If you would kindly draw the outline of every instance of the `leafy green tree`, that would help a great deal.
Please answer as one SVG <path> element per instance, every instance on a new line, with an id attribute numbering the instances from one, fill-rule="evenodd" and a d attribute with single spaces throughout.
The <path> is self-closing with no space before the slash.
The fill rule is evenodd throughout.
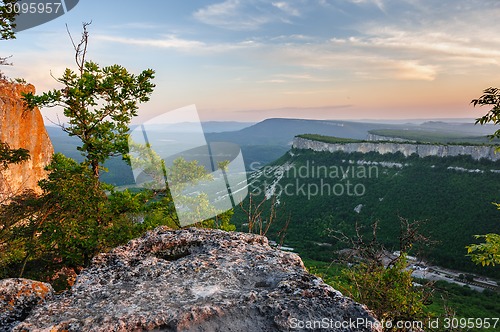
<path id="1" fill-rule="evenodd" d="M 4 176 L 4 172 L 10 164 L 19 164 L 30 159 L 29 151 L 25 149 L 21 148 L 17 149 L 11 149 L 8 143 L 0 142 L 0 204 L 4 203 L 11 199 L 16 193 L 10 188 L 6 185 L 7 181 L 5 181 Z M 4 228 L 6 226 L 0 223 L 0 228 Z"/>
<path id="2" fill-rule="evenodd" d="M 29 151 L 25 149 L 21 148 L 17 149 L 11 149 L 8 143 L 0 142 L 0 171 L 5 170 L 9 164 L 18 164 L 28 160 L 30 158 Z"/>
<path id="3" fill-rule="evenodd" d="M 138 76 L 128 73 L 126 69 L 117 65 L 101 68 L 96 63 L 85 60 L 88 37 L 85 23 L 81 42 L 75 47 L 78 72 L 67 69 L 59 82 L 63 84 L 63 88 L 45 93 L 39 96 L 28 94 L 24 96 L 29 107 L 62 105 L 70 123 L 61 125 L 66 132 L 81 139 L 83 144 L 79 149 L 86 158 L 83 164 L 59 154 L 54 155 L 52 162 L 46 169 L 49 173 L 47 178 L 39 182 L 42 195 L 26 195 L 18 197 L 10 204 L 0 208 L 1 221 L 10 222 L 5 231 L 7 242 L 4 263 L 9 264 L 21 261 L 20 275 L 28 261 L 42 261 L 49 265 L 56 260 L 60 265 L 78 268 L 88 265 L 94 255 L 139 235 L 143 228 L 137 218 L 144 208 L 144 204 L 152 197 L 147 193 L 116 192 L 113 187 L 99 181 L 99 173 L 105 160 L 113 155 L 127 153 L 128 125 L 133 116 L 137 115 L 138 104 L 148 101 L 154 86 L 151 81 L 154 77 L 153 70 L 145 70 Z M 11 152 L 6 145 L 2 145 L 0 165 L 21 160 L 24 151 Z"/>
<path id="4" fill-rule="evenodd" d="M 231 223 L 231 219 L 234 214 L 234 209 L 231 209 L 215 217 L 215 220 L 214 227 L 220 229 L 227 231 L 233 231 L 237 230 L 235 225 Z"/>
<path id="5" fill-rule="evenodd" d="M 500 89 L 491 87 L 489 87 L 483 91 L 483 95 L 477 99 L 472 99 L 471 103 L 474 107 L 479 105 L 480 106 L 493 106 L 485 115 L 481 117 L 476 119 L 475 123 L 483 125 L 488 123 L 492 123 L 496 125 L 500 124 Z M 491 135 L 489 135 L 490 139 L 496 138 L 500 138 L 500 128 Z"/>
<path id="6" fill-rule="evenodd" d="M 13 5 L 19 0 L 2 0 L 0 3 L 0 39 L 6 40 L 7 39 L 15 39 L 15 35 L 14 30 L 15 26 L 15 19 L 17 14 L 13 9 L 12 11 Z"/>
<path id="7" fill-rule="evenodd" d="M 0 249 L 0 278 L 9 277 L 8 272 L 6 267 L 10 264 L 23 260 L 25 243 L 24 237 L 21 237 L 16 234 L 16 226 L 18 225 L 20 218 L 15 217 L 22 214 L 26 216 L 29 214 L 27 209 L 21 204 L 19 204 L 19 201 L 23 202 L 29 198 L 26 197 L 27 193 L 23 193 L 23 194 L 11 197 L 9 197 L 9 204 L 0 204 Z"/>
<path id="8" fill-rule="evenodd" d="M 484 266 L 500 264 L 500 234 L 490 233 L 492 234 L 480 235 L 475 235 L 477 239 L 483 238 L 486 242 L 479 244 L 473 244 L 466 247 L 473 262 Z M 476 124 L 483 124 L 492 123 L 496 125 L 500 125 L 500 89 L 491 87 L 484 90 L 483 94 L 480 98 L 472 100 L 471 103 L 475 106 L 483 106 L 485 105 L 492 106 L 488 113 L 480 118 L 476 119 Z M 500 138 L 500 129 L 488 137 L 491 139 Z M 500 208 L 500 204 L 496 203 L 492 203 L 495 204 L 499 210 Z M 500 152 L 500 147 L 497 147 L 497 152 Z"/>
<path id="9" fill-rule="evenodd" d="M 45 251 L 55 250 L 52 255 L 61 257 L 68 265 L 77 266 L 88 265 L 92 257 L 99 252 L 122 243 L 138 235 L 132 215 L 139 213 L 148 197 L 144 194 L 137 194 L 133 195 L 129 192 L 114 192 L 111 186 L 101 183 L 98 187 L 94 186 L 94 180 L 92 172 L 85 164 L 81 164 L 60 154 L 56 154 L 48 169 L 50 173 L 47 179 L 40 182 L 40 186 L 44 191 L 43 199 L 47 202 L 46 206 L 57 206 L 57 209 L 51 212 L 48 221 L 44 224 L 41 239 Z"/>
<path id="10" fill-rule="evenodd" d="M 484 243 L 476 244 L 472 244 L 466 247 L 468 251 L 469 256 L 471 257 L 472 261 L 483 266 L 486 266 L 500 264 L 500 234 L 491 233 L 484 235 L 476 235 L 475 237 L 478 239 L 483 239 L 486 241 Z"/>
<path id="11" fill-rule="evenodd" d="M 356 225 L 356 237 L 350 237 L 339 231 L 332 232 L 333 237 L 342 242 L 348 243 L 351 247 L 350 254 L 346 259 L 354 263 L 354 267 L 342 269 L 341 278 L 335 283 L 335 287 L 355 300 L 368 306 L 376 315 L 379 320 L 389 321 L 424 321 L 430 318 L 425 307 L 430 295 L 426 287 L 416 287 L 413 283 L 412 270 L 408 268 L 408 253 L 415 243 L 424 243 L 430 241 L 420 233 L 421 221 L 410 222 L 404 218 L 400 218 L 400 255 L 393 257 L 388 256 L 384 246 L 377 240 L 378 222 L 373 223 L 370 236 L 365 235 L 360 226 Z M 410 329 L 386 329 L 390 331 L 410 331 Z"/>
<path id="12" fill-rule="evenodd" d="M 46 168 L 49 173 L 48 177 L 38 183 L 43 191 L 41 195 L 28 193 L 15 197 L 11 203 L 0 208 L 0 223 L 10 223 L 8 229 L 5 229 L 6 246 L 4 263 L 21 262 L 19 275 L 23 274 L 24 268 L 28 260 L 58 261 L 59 265 L 77 268 L 88 265 L 95 254 L 123 243 L 141 234 L 144 228 L 132 217 L 141 215 L 145 203 L 150 197 L 146 193 L 132 194 L 128 191 L 115 192 L 111 186 L 101 183 L 96 187 L 91 168 L 59 153 L 54 155 L 52 162 Z"/>
<path id="13" fill-rule="evenodd" d="M 15 26 L 15 20 L 17 13 L 12 10 L 12 6 L 19 0 L 2 0 L 0 3 L 0 40 L 15 39 L 15 34 L 14 30 Z M 8 57 L 0 57 L 0 65 L 11 65 L 7 61 Z M 4 77 L 0 71 L 0 78 Z"/>
<path id="14" fill-rule="evenodd" d="M 26 94 L 24 98 L 30 107 L 45 107 L 62 106 L 64 115 L 69 119 L 68 124 L 61 124 L 62 129 L 71 136 L 76 136 L 82 141 L 82 145 L 78 149 L 86 159 L 86 161 L 92 169 L 94 177 L 98 179 L 102 164 L 111 156 L 127 154 L 128 150 L 129 123 L 133 117 L 137 115 L 138 104 L 148 102 L 155 86 L 151 81 L 154 77 L 154 71 L 150 69 L 144 70 L 137 76 L 128 72 L 125 68 L 119 65 L 106 66 L 101 68 L 97 63 L 86 60 L 88 38 L 87 23 L 85 23 L 81 40 L 77 46 L 73 43 L 76 54 L 76 63 L 78 68 L 76 72 L 70 69 L 66 69 L 62 77 L 56 80 L 64 86 L 39 95 Z"/>
<path id="15" fill-rule="evenodd" d="M 347 294 L 355 300 L 368 306 L 375 314 L 379 320 L 390 321 L 421 321 L 428 318 L 425 308 L 425 304 L 426 294 L 420 289 L 413 285 L 412 270 L 406 269 L 408 262 L 405 255 L 401 255 L 391 266 L 387 267 L 380 265 L 367 262 L 362 262 L 350 269 L 343 269 L 343 277 L 349 282 L 338 287 L 344 294 Z"/>

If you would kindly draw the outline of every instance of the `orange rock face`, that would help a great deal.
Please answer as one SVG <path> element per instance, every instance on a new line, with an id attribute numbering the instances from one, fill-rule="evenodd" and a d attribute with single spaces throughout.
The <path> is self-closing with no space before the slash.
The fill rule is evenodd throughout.
<path id="1" fill-rule="evenodd" d="M 22 100 L 22 93 L 35 93 L 35 87 L 30 84 L 26 85 L 0 80 L 0 141 L 8 143 L 11 149 L 23 148 L 29 150 L 30 158 L 29 160 L 17 165 L 10 165 L 8 169 L 0 173 L 0 203 L 11 195 L 16 195 L 27 189 L 33 190 L 36 192 L 40 192 L 37 182 L 47 175 L 44 167 L 50 163 L 52 156 L 54 152 L 52 144 L 45 128 L 42 116 L 38 108 L 31 110 L 26 109 Z"/>

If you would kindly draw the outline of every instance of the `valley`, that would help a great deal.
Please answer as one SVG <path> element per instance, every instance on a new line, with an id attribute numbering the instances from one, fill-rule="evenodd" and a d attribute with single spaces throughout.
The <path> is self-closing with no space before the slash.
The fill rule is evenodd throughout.
<path id="1" fill-rule="evenodd" d="M 406 156 L 401 152 L 381 154 L 373 151 L 368 152 L 320 151 L 295 147 L 275 162 L 250 175 L 250 193 L 270 199 L 273 195 L 277 202 L 291 217 L 287 235 L 287 244 L 297 249 L 300 254 L 316 259 L 328 259 L 342 246 L 328 235 L 328 230 L 338 230 L 353 235 L 355 223 L 368 227 L 374 220 L 379 222 L 379 239 L 391 250 L 396 250 L 400 218 L 425 221 L 423 229 L 436 243 L 429 247 L 416 246 L 415 252 L 431 263 L 448 268 L 500 277 L 498 268 L 481 268 L 474 265 L 467 256 L 465 246 L 475 241 L 473 235 L 500 231 L 500 214 L 492 203 L 496 201 L 500 191 L 500 162 L 486 159 L 476 160 L 469 155 L 447 157 L 429 156 L 423 157 L 413 154 Z M 319 245 L 315 243 L 329 243 L 331 247 Z"/>
<path id="2" fill-rule="evenodd" d="M 224 125 L 219 123 L 211 127 L 221 132 L 208 131 L 204 134 L 208 142 L 225 141 L 239 144 L 245 161 L 250 192 L 254 204 L 260 204 L 262 222 L 273 221 L 265 235 L 278 243 L 284 243 L 283 249 L 292 250 L 300 255 L 309 269 L 337 287 L 342 264 L 331 270 L 332 265 L 342 261 L 338 254 L 347 246 L 334 238 L 334 233 L 339 232 L 351 237 L 356 235 L 358 226 L 361 235 L 368 239 L 374 222 L 378 223 L 377 239 L 389 253 L 398 250 L 401 220 L 422 221 L 420 231 L 432 240 L 430 245 L 416 243 L 410 253 L 419 260 L 414 264 L 414 278 L 436 281 L 436 294 L 429 310 L 443 314 L 443 305 L 453 305 L 460 317 L 487 317 L 500 310 L 493 302 L 495 285 L 500 279 L 500 267 L 483 267 L 475 265 L 467 255 L 466 246 L 476 242 L 474 234 L 500 233 L 500 213 L 492 203 L 500 200 L 500 161 L 485 137 L 493 129 L 466 124 L 425 122 L 419 123 L 392 124 L 286 119 L 271 119 L 255 124 L 230 124 L 224 132 Z M 104 181 L 126 188 L 134 185 L 132 169 L 117 156 L 106 163 L 109 171 L 100 175 Z M 77 159 L 82 159 L 76 148 L 78 141 L 61 132 L 59 128 L 49 128 L 55 150 Z M 240 206 L 236 206 L 231 221 L 239 231 L 248 232 L 248 197 Z"/>

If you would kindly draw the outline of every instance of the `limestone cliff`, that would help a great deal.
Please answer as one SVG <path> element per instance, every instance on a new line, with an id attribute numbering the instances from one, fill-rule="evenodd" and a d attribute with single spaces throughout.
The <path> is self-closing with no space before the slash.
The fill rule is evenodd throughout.
<path id="1" fill-rule="evenodd" d="M 344 296 L 317 277 L 308 273 L 298 255 L 269 247 L 266 237 L 242 233 L 193 228 L 174 231 L 161 226 L 143 236 L 111 251 L 97 256 L 90 267 L 82 272 L 70 291 L 56 296 L 33 310 L 25 320 L 14 327 L 13 331 L 190 331 L 243 331 L 247 332 L 302 331 L 321 323 L 322 331 L 382 331 L 380 324 L 365 307 Z"/>
<path id="2" fill-rule="evenodd" d="M 377 135 L 375 134 L 369 133 L 367 136 L 366 140 L 371 141 L 377 141 L 396 142 L 410 142 L 414 143 L 417 141 L 405 139 L 397 137 L 393 137 Z"/>
<path id="3" fill-rule="evenodd" d="M 403 143 L 395 142 L 370 142 L 366 141 L 351 143 L 328 143 L 297 137 L 296 136 L 293 142 L 293 147 L 299 149 L 310 149 L 316 151 L 325 151 L 332 152 L 341 151 L 349 153 L 358 152 L 364 153 L 373 152 L 377 152 L 381 154 L 402 152 L 406 157 L 416 153 L 420 157 L 435 156 L 444 157 L 464 155 L 468 155 L 477 160 L 484 158 L 489 160 L 496 161 L 500 159 L 500 153 L 495 153 L 495 147 L 491 146 L 471 145 L 450 145 L 428 144 Z"/>
<path id="4" fill-rule="evenodd" d="M 37 182 L 47 175 L 44 168 L 50 161 L 54 152 L 52 144 L 46 131 L 41 113 L 37 108 L 30 111 L 26 109 L 22 100 L 22 93 L 35 92 L 35 87 L 30 84 L 26 85 L 22 84 L 14 83 L 4 80 L 0 80 L 0 141 L 8 143 L 11 149 L 23 148 L 29 150 L 30 159 L 27 161 L 18 165 L 10 165 L 8 169 L 0 173 L 0 201 L 7 196 L 13 194 L 18 194 L 24 190 L 29 189 L 38 191 Z"/>

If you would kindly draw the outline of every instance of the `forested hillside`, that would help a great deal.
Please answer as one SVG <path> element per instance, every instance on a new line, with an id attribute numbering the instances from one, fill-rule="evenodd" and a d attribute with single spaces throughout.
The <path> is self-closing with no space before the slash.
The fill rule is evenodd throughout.
<path id="1" fill-rule="evenodd" d="M 335 257 L 334 252 L 344 246 L 331 236 L 329 230 L 342 232 L 353 235 L 356 223 L 366 226 L 366 232 L 370 231 L 368 226 L 375 221 L 379 221 L 379 240 L 391 250 L 397 250 L 400 223 L 399 218 L 425 221 L 422 232 L 436 242 L 428 247 L 415 246 L 413 253 L 433 264 L 465 271 L 473 271 L 500 277 L 498 268 L 479 268 L 470 261 L 465 247 L 474 241 L 473 235 L 500 232 L 500 213 L 492 203 L 498 200 L 500 192 L 500 163 L 483 160 L 475 161 L 466 156 L 441 158 L 437 157 L 420 158 L 413 156 L 406 158 L 402 154 L 354 153 L 350 154 L 339 152 L 333 153 L 294 149 L 261 172 L 254 175 L 252 186 L 253 193 L 261 197 L 275 195 L 279 205 L 278 210 L 283 217 L 290 216 L 285 244 L 294 248 L 304 256 L 316 259 L 330 260 Z M 276 221 L 274 228 L 278 230 L 282 226 Z M 243 215 L 240 209 L 235 216 Z M 245 219 L 236 217 L 235 221 Z"/>

